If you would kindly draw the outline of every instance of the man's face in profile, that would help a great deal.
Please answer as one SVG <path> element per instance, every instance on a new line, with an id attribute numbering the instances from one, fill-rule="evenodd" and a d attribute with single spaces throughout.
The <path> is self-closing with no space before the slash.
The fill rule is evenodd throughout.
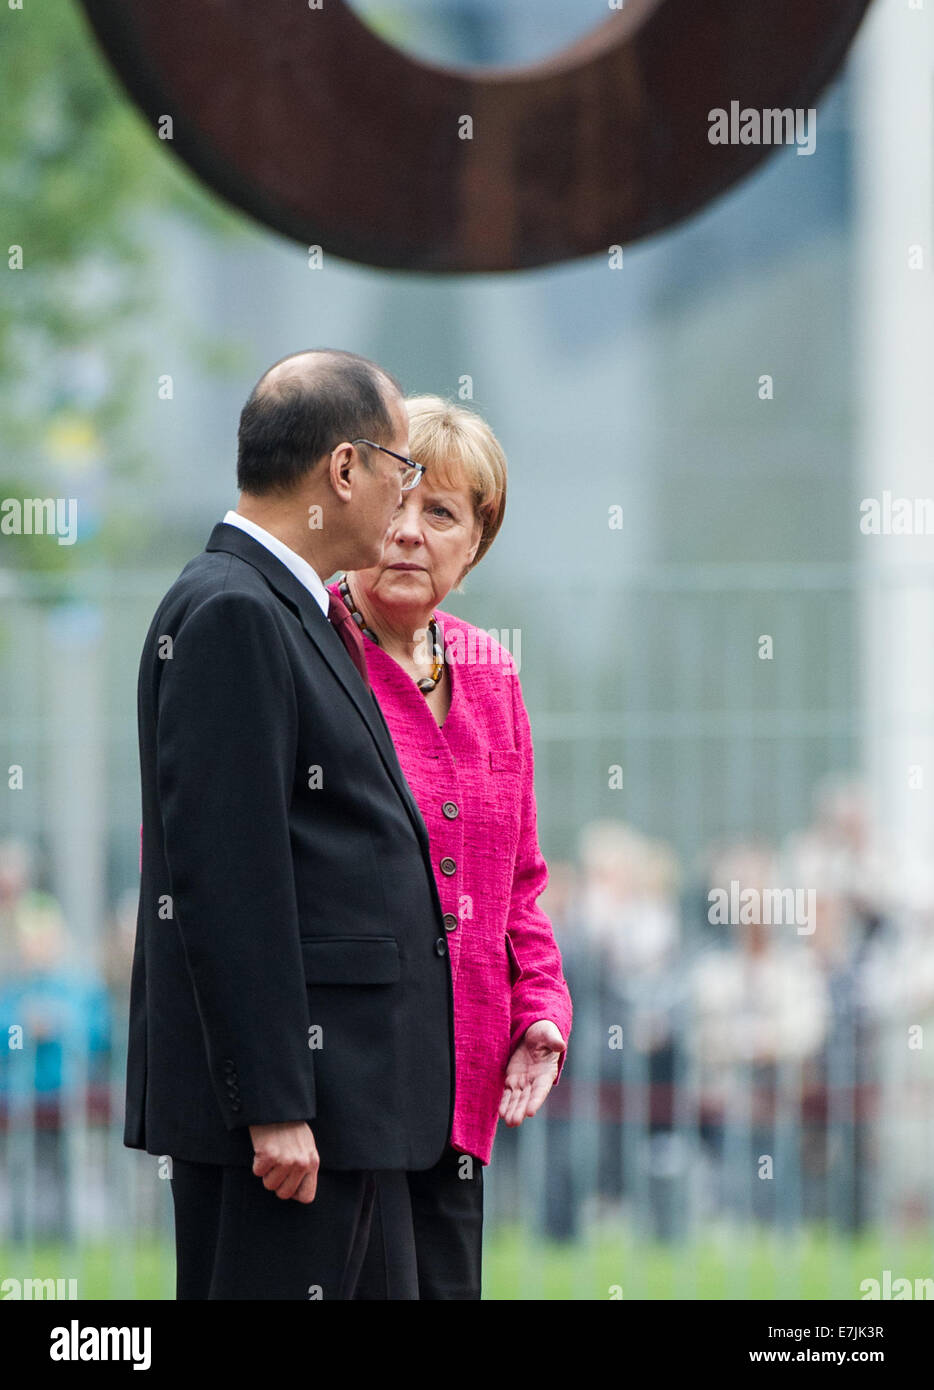
<path id="1" fill-rule="evenodd" d="M 369 564 L 380 564 L 393 519 L 402 504 L 402 465 L 388 454 L 372 448 L 368 454 L 372 472 L 370 479 L 374 496 L 374 508 L 378 508 L 382 524 L 380 530 L 379 552 Z M 386 402 L 394 427 L 392 438 L 386 447 L 401 455 L 408 456 L 409 444 L 409 417 L 402 398 L 393 394 Z"/>

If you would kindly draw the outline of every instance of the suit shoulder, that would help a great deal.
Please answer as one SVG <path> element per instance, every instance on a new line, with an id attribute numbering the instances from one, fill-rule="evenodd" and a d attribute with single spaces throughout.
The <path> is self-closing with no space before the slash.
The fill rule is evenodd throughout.
<path id="1" fill-rule="evenodd" d="M 197 616 L 200 621 L 209 621 L 237 611 L 248 612 L 261 609 L 273 616 L 277 613 L 277 604 L 268 586 L 254 568 L 233 555 L 219 552 L 205 552 L 189 561 L 162 599 L 153 620 L 152 629 L 177 632 L 183 623 L 189 622 Z"/>

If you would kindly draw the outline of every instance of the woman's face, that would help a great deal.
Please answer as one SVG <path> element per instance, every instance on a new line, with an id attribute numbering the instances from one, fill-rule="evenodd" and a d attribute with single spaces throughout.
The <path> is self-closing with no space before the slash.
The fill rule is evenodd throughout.
<path id="1" fill-rule="evenodd" d="M 405 493 L 387 532 L 380 565 L 356 572 L 359 584 L 370 601 L 385 609 L 423 609 L 428 611 L 440 604 L 457 582 L 474 557 L 482 534 L 481 522 L 475 517 L 472 500 L 466 485 L 454 488 L 434 484 L 428 471 L 416 487 Z"/>

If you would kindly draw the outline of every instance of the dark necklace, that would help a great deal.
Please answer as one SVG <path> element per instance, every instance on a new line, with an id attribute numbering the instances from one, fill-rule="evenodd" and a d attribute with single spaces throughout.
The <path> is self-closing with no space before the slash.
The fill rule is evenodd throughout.
<path id="1" fill-rule="evenodd" d="M 416 683 L 419 689 L 426 695 L 437 687 L 444 670 L 444 654 L 437 621 L 432 617 L 430 621 L 430 630 L 432 642 L 432 676 L 420 678 Z M 365 625 L 363 616 L 356 607 L 351 595 L 346 575 L 342 573 L 339 578 L 339 592 L 354 621 L 364 635 L 380 646 L 379 637 Z"/>

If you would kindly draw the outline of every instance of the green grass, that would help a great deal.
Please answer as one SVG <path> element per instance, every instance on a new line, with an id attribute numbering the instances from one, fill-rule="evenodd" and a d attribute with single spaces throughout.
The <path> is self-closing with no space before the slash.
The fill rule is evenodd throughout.
<path id="1" fill-rule="evenodd" d="M 674 1246 L 636 1242 L 625 1229 L 604 1226 L 586 1242 L 577 1245 L 537 1244 L 518 1230 L 501 1228 L 487 1240 L 484 1265 L 484 1298 L 498 1300 L 671 1299 L 861 1299 L 860 1282 L 868 1278 L 882 1279 L 882 1270 L 890 1269 L 894 1278 L 922 1278 L 934 1275 L 930 1237 L 913 1233 L 900 1240 L 892 1235 L 865 1234 L 852 1240 L 811 1226 L 790 1237 L 724 1226 L 706 1230 L 694 1244 Z M 41 1245 L 28 1258 L 22 1249 L 0 1246 L 0 1282 L 6 1278 L 77 1278 L 80 1298 L 172 1299 L 174 1258 L 170 1245 L 153 1240 L 132 1245 L 100 1243 L 73 1250 L 60 1246 Z"/>
<path id="2" fill-rule="evenodd" d="M 624 1298 L 633 1300 L 732 1299 L 861 1299 L 860 1283 L 867 1278 L 882 1279 L 882 1270 L 888 1268 L 895 1278 L 921 1278 L 934 1276 L 931 1239 L 915 1234 L 901 1241 L 891 1235 L 866 1234 L 850 1239 L 811 1225 L 790 1236 L 725 1226 L 706 1230 L 691 1244 L 636 1243 L 624 1229 L 604 1229 L 587 1244 L 568 1247 L 545 1244 L 537 1246 L 518 1231 L 500 1231 L 490 1244 L 484 1266 L 484 1297 L 499 1299 L 525 1298 L 555 1300 Z"/>

